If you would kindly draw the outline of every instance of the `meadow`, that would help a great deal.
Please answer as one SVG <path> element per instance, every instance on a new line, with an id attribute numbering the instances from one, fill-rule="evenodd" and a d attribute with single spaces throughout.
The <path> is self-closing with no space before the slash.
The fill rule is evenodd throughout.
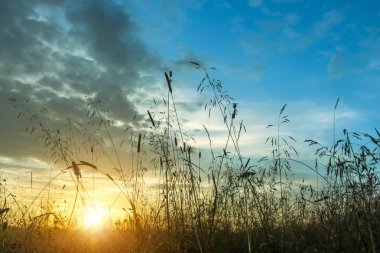
<path id="1" fill-rule="evenodd" d="M 304 140 L 311 147 L 307 154 L 313 157 L 304 160 L 303 155 L 296 148 L 296 140 L 282 132 L 283 127 L 291 124 L 285 105 L 279 111 L 275 123 L 267 126 L 275 134 L 267 138 L 268 154 L 260 158 L 242 156 L 239 144 L 246 131 L 243 121 L 238 116 L 238 103 L 224 90 L 220 81 L 212 78 L 206 69 L 197 63 L 191 63 L 205 74 L 196 91 L 206 98 L 204 105 L 205 114 L 218 118 L 226 133 L 224 144 L 215 146 L 211 132 L 204 126 L 199 131 L 189 132 L 183 125 L 176 101 L 171 71 L 164 73 L 164 79 L 167 85 L 167 95 L 146 111 L 145 120 L 137 120 L 124 131 L 124 139 L 115 134 L 115 126 L 101 100 L 88 96 L 86 117 L 79 119 L 68 119 L 65 126 L 54 126 L 54 117 L 44 108 L 37 112 L 29 111 L 27 105 L 12 98 L 10 102 L 15 106 L 15 116 L 29 120 L 26 130 L 40 145 L 53 164 L 51 176 L 26 204 L 21 204 L 4 179 L 1 184 L 0 235 L 0 252 L 175 252 L 373 252 L 380 252 L 380 183 L 379 179 L 380 133 L 376 128 L 373 134 L 352 132 L 344 129 L 340 138 L 333 137 L 332 146 L 321 145 L 317 140 Z M 83 227 L 77 215 L 81 208 L 92 205 L 99 199 L 91 193 L 96 186 L 95 176 L 103 178 L 125 204 L 120 217 L 103 219 L 101 226 L 92 229 Z M 54 195 L 53 184 L 63 176 L 69 179 L 70 184 L 61 188 L 70 188 L 74 195 L 65 210 L 59 209 L 58 204 L 46 197 Z M 303 181 L 294 172 L 295 168 L 307 171 L 315 177 L 315 182 Z M 197 147 L 196 140 L 201 137 L 207 140 L 208 148 Z M 338 99 L 332 111 L 334 115 L 339 103 Z"/>

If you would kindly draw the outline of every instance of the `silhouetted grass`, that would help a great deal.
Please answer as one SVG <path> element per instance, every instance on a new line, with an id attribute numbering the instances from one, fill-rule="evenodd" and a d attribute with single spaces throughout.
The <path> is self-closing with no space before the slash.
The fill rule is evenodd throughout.
<path id="1" fill-rule="evenodd" d="M 163 102 L 148 109 L 145 122 L 134 122 L 125 130 L 123 139 L 114 137 L 112 120 L 96 98 L 88 98 L 87 119 L 68 119 L 68 125 L 52 130 L 40 113 L 49 116 L 45 109 L 38 113 L 28 112 L 28 107 L 11 100 L 20 111 L 19 117 L 30 117 L 30 125 L 26 130 L 44 145 L 46 152 L 59 169 L 57 173 L 46 180 L 46 185 L 27 206 L 19 205 L 17 199 L 11 194 L 6 195 L 7 186 L 4 182 L 2 199 L 4 204 L 0 212 L 2 252 L 241 252 L 378 252 L 380 248 L 380 225 L 379 164 L 380 133 L 375 129 L 375 135 L 343 131 L 343 139 L 335 140 L 332 147 L 324 146 L 313 140 L 306 140 L 315 154 L 315 164 L 311 165 L 305 162 L 295 147 L 296 139 L 282 134 L 282 126 L 291 122 L 286 112 L 286 105 L 281 108 L 275 124 L 267 125 L 275 130 L 275 135 L 268 138 L 266 142 L 271 148 L 271 153 L 258 160 L 242 156 L 239 143 L 245 128 L 242 121 L 238 121 L 238 105 L 223 88 L 220 81 L 211 78 L 206 69 L 196 62 L 191 63 L 205 74 L 197 90 L 209 97 L 204 106 L 206 113 L 217 112 L 227 133 L 223 147 L 214 147 L 211 134 L 205 125 L 202 133 L 209 139 L 209 148 L 198 148 L 189 132 L 184 132 L 175 101 L 175 86 L 172 79 L 172 72 L 164 73 L 168 90 Z M 103 177 L 114 185 L 116 194 L 126 202 L 125 215 L 117 220 L 109 221 L 106 227 L 101 231 L 82 232 L 74 215 L 78 209 L 78 200 L 82 207 L 94 205 L 95 174 Z M 75 190 L 74 203 L 65 211 L 54 208 L 48 198 L 48 204 L 42 204 L 41 197 L 46 191 L 53 191 L 50 184 L 63 174 L 69 174 Z M 301 167 L 317 175 L 318 187 L 294 180 L 292 170 Z M 84 173 L 91 173 L 92 177 L 92 189 L 83 180 Z M 157 183 L 150 187 L 144 184 L 145 180 L 153 177 Z M 99 166 L 103 158 L 112 165 L 112 169 Z M 338 100 L 334 109 L 334 123 L 337 106 Z M 122 159 L 127 156 L 128 164 Z"/>

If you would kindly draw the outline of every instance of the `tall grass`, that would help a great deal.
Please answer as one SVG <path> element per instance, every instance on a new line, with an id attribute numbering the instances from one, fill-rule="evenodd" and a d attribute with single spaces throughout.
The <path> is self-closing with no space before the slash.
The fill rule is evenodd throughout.
<path id="1" fill-rule="evenodd" d="M 17 199 L 10 193 L 6 184 L 2 183 L 2 193 L 3 206 L 0 210 L 2 252 L 51 252 L 67 252 L 72 247 L 81 252 L 199 252 L 203 253 L 214 252 L 378 252 L 380 247 L 379 157 L 380 133 L 375 129 L 375 135 L 343 131 L 343 139 L 335 140 L 335 127 L 332 147 L 324 146 L 313 140 L 306 140 L 315 154 L 315 164 L 310 166 L 296 150 L 296 139 L 281 132 L 284 125 L 291 123 L 286 111 L 286 105 L 281 108 L 275 123 L 267 126 L 275 129 L 275 134 L 267 139 L 266 143 L 271 147 L 271 152 L 257 161 L 252 157 L 244 157 L 240 150 L 239 142 L 246 130 L 242 120 L 238 120 L 238 103 L 224 90 L 220 81 L 212 78 L 207 69 L 195 62 L 191 62 L 204 76 L 196 90 L 208 98 L 204 105 L 206 113 L 219 118 L 226 131 L 224 146 L 214 146 L 212 133 L 205 125 L 202 131 L 209 141 L 209 148 L 196 147 L 195 138 L 183 126 L 175 97 L 176 88 L 171 71 L 163 74 L 168 89 L 162 103 L 154 103 L 153 107 L 148 109 L 144 123 L 136 121 L 125 130 L 122 137 L 113 135 L 115 127 L 110 116 L 97 98 L 88 98 L 87 115 L 84 119 L 68 119 L 66 126 L 59 126 L 53 130 L 48 126 L 49 112 L 45 109 L 37 113 L 28 111 L 28 107 L 12 99 L 20 117 L 30 117 L 30 122 L 27 131 L 43 144 L 46 152 L 58 169 L 53 171 L 51 177 L 28 205 L 20 206 Z M 107 236 L 100 238 L 95 234 L 81 234 L 76 214 L 84 207 L 95 207 L 95 176 L 99 176 L 110 182 L 117 196 L 116 200 L 125 203 L 124 215 L 117 220 L 109 220 L 102 233 Z M 64 212 L 54 207 L 50 200 L 44 205 L 42 200 L 46 193 L 52 191 L 51 184 L 64 175 L 68 174 L 74 188 L 73 202 Z M 301 168 L 317 174 L 318 183 L 314 186 L 294 179 L 294 168 Z M 144 183 L 147 178 L 156 180 L 152 187 Z M 84 179 L 84 174 L 93 179 L 90 183 Z M 71 235 L 64 240 L 57 240 L 63 235 Z M 113 168 L 104 167 L 108 162 Z"/>

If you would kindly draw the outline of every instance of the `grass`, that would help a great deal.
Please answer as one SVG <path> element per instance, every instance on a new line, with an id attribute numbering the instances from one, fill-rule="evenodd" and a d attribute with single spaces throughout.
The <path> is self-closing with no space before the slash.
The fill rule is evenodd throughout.
<path id="1" fill-rule="evenodd" d="M 315 156 L 313 166 L 304 161 L 295 147 L 295 139 L 282 133 L 283 125 L 291 123 L 286 111 L 286 105 L 281 108 L 275 124 L 269 125 L 276 133 L 265 141 L 271 148 L 269 155 L 257 160 L 242 155 L 239 144 L 245 129 L 243 122 L 238 120 L 238 105 L 223 88 L 221 82 L 211 78 L 207 70 L 197 63 L 191 63 L 205 74 L 197 90 L 208 98 L 204 106 L 207 114 L 217 114 L 227 133 L 224 146 L 220 147 L 213 146 L 212 135 L 205 125 L 202 134 L 209 139 L 209 148 L 197 148 L 193 140 L 195 136 L 184 130 L 175 101 L 175 86 L 172 79 L 172 72 L 164 73 L 168 89 L 162 104 L 155 103 L 148 111 L 144 122 L 135 121 L 123 133 L 123 138 L 112 134 L 116 130 L 109 115 L 97 98 L 88 98 L 87 117 L 80 120 L 68 119 L 67 125 L 54 129 L 49 126 L 49 112 L 45 109 L 37 113 L 29 111 L 29 107 L 12 99 L 20 117 L 28 117 L 30 121 L 27 131 L 42 143 L 54 166 L 45 185 L 27 205 L 19 204 L 19 200 L 11 193 L 5 180 L 1 185 L 3 206 L 0 210 L 1 237 L 1 252 L 246 252 L 380 252 L 380 226 L 379 163 L 380 133 L 375 129 L 375 135 L 343 131 L 343 139 L 335 140 L 335 127 L 332 147 L 326 147 L 313 140 L 306 140 Z M 101 177 L 112 185 L 118 198 L 125 203 L 124 214 L 117 220 L 107 220 L 105 228 L 84 232 L 76 215 L 84 207 L 94 207 L 97 197 L 94 193 L 97 187 L 95 177 Z M 52 184 L 64 175 L 71 179 L 71 186 L 75 191 L 74 201 L 63 211 L 57 207 L 51 197 L 54 192 Z M 317 185 L 311 185 L 294 179 L 293 170 L 300 167 L 316 175 Z M 145 180 L 153 178 L 156 184 L 148 186 Z M 112 164 L 112 168 L 105 168 L 104 163 Z M 337 106 L 338 100 L 334 109 L 334 126 Z"/>

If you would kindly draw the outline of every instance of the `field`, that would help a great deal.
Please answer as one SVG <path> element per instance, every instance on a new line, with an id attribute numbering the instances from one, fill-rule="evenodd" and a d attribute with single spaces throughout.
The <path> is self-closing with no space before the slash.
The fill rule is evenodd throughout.
<path id="1" fill-rule="evenodd" d="M 312 139 L 304 140 L 310 147 L 307 160 L 296 148 L 297 141 L 282 132 L 283 127 L 291 124 L 285 105 L 280 110 L 274 124 L 268 126 L 275 134 L 267 138 L 268 154 L 262 158 L 246 157 L 241 154 L 239 143 L 245 132 L 243 121 L 238 118 L 238 105 L 223 88 L 220 81 L 212 79 L 206 70 L 193 61 L 194 66 L 205 74 L 196 91 L 205 98 L 205 113 L 218 118 L 226 133 L 224 145 L 214 145 L 212 134 L 205 126 L 198 131 L 190 132 L 184 129 L 175 99 L 171 72 L 166 72 L 164 76 L 167 87 L 167 97 L 147 110 L 144 120 L 137 120 L 124 131 L 124 140 L 115 133 L 115 123 L 107 117 L 107 112 L 100 101 L 93 97 L 87 99 L 87 116 L 81 119 L 69 119 L 66 126 L 54 126 L 54 119 L 44 107 L 39 112 L 30 112 L 26 104 L 11 98 L 17 116 L 30 121 L 25 130 L 41 144 L 46 155 L 52 159 L 52 174 L 27 203 L 21 203 L 5 180 L 1 184 L 1 200 L 2 206 L 0 210 L 1 236 L 0 252 L 162 252 L 380 252 L 380 183 L 379 178 L 380 134 L 376 128 L 373 134 L 351 132 L 344 129 L 338 138 L 333 137 L 332 146 L 325 146 Z M 94 204 L 103 200 L 92 193 L 99 179 L 118 196 L 124 204 L 118 217 L 104 216 L 99 222 L 97 215 L 101 212 Z M 61 177 L 67 177 L 69 184 L 61 187 L 60 191 L 70 188 L 73 195 L 68 203 L 55 202 L 48 196 L 59 195 L 53 186 Z M 89 219 L 87 228 L 78 218 L 83 209 L 89 207 L 96 211 L 93 218 Z M 300 168 L 314 176 L 314 181 L 303 181 L 293 171 Z M 196 138 L 203 138 L 208 143 L 207 148 L 197 146 Z M 338 99 L 333 114 L 339 105 Z"/>

